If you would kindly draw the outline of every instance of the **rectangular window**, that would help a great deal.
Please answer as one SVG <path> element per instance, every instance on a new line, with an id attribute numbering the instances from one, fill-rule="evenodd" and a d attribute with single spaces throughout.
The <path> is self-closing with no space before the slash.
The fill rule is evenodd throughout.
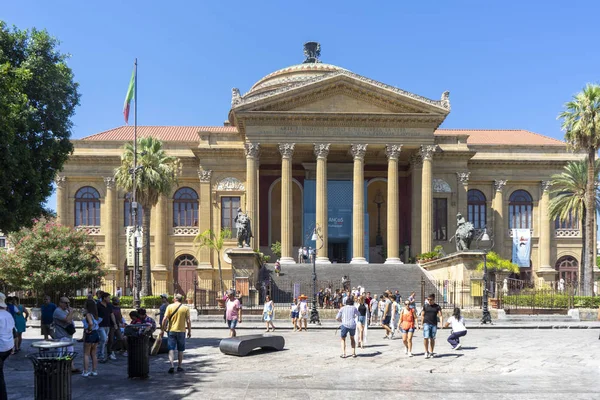
<path id="1" fill-rule="evenodd" d="M 438 241 L 447 240 L 447 199 L 434 198 L 433 208 L 434 216 L 434 240 Z"/>
<path id="2" fill-rule="evenodd" d="M 240 206 L 240 197 L 221 197 L 221 228 L 223 229 L 228 228 L 232 230 L 235 228 L 234 219 L 237 214 L 237 210 Z"/>
<path id="3" fill-rule="evenodd" d="M 0 237 L 0 248 L 5 248 L 6 246 L 6 238 L 4 237 Z"/>

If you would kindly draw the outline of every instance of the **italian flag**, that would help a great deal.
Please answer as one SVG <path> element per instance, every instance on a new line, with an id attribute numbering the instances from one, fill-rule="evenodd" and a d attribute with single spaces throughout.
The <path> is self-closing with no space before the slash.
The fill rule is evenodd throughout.
<path id="1" fill-rule="evenodd" d="M 123 108 L 123 113 L 126 125 L 128 122 L 130 111 L 131 101 L 134 97 L 135 92 L 136 74 L 136 69 L 134 68 L 129 85 L 126 96 Z"/>

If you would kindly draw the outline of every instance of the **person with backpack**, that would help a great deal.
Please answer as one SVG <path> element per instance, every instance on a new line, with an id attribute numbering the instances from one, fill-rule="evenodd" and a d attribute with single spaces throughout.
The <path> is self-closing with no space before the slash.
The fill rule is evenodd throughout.
<path id="1" fill-rule="evenodd" d="M 454 310 L 453 314 L 447 321 L 444 326 L 445 329 L 451 326 L 452 331 L 450 335 L 447 340 L 454 350 L 458 350 L 461 348 L 460 337 L 467 335 L 467 330 L 466 326 L 464 322 L 464 319 L 461 315 L 461 310 L 457 306 Z"/>

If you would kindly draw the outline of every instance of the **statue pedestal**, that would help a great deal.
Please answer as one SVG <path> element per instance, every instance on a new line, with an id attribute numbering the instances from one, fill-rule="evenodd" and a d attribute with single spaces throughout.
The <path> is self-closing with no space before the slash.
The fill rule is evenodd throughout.
<path id="1" fill-rule="evenodd" d="M 250 278 L 254 276 L 258 276 L 258 272 L 261 266 L 259 256 L 250 248 L 237 248 L 226 251 L 231 260 L 233 276 L 244 277 Z"/>
<path id="2" fill-rule="evenodd" d="M 482 274 L 475 271 L 478 264 L 483 261 L 485 251 L 472 250 L 470 251 L 457 252 L 435 260 L 420 264 L 428 273 L 431 278 L 438 280 L 470 281 L 473 274 L 477 275 Z"/>

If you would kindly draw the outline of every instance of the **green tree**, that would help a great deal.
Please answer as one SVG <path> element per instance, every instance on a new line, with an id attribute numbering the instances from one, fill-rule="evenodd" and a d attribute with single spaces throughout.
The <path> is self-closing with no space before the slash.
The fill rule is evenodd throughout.
<path id="1" fill-rule="evenodd" d="M 552 187 L 551 194 L 555 195 L 550 199 L 549 210 L 551 219 L 557 218 L 562 222 L 566 221 L 570 219 L 576 220 L 583 226 L 587 215 L 586 200 L 587 180 L 588 182 L 587 169 L 588 162 L 586 158 L 583 160 L 570 162 L 564 168 L 563 173 L 552 175 Z M 584 278 L 591 271 L 584 271 L 583 262 L 580 265 L 579 277 L 580 287 L 582 286 Z M 583 246 L 581 259 L 583 260 L 585 254 L 586 238 L 586 230 L 582 229 L 582 236 Z M 597 181 L 600 170 L 600 160 L 596 160 L 594 180 Z M 600 208 L 600 199 L 596 198 L 596 209 Z"/>
<path id="2" fill-rule="evenodd" d="M 225 240 L 231 238 L 231 230 L 228 228 L 226 228 L 221 230 L 218 236 L 211 230 L 207 230 L 197 235 L 194 240 L 195 245 L 197 246 L 199 250 L 206 248 L 212 251 L 216 252 L 216 257 L 218 265 L 220 284 L 221 290 L 223 294 L 225 291 L 222 273 L 221 257 L 221 253 L 223 249 Z"/>
<path id="3" fill-rule="evenodd" d="M 91 287 L 95 281 L 97 287 L 104 273 L 97 255 L 94 241 L 83 230 L 78 231 L 70 227 L 59 225 L 52 220 L 47 221 L 36 221 L 33 227 L 27 228 L 12 234 L 9 239 L 15 250 L 0 252 L 0 279 L 11 287 L 36 292 L 39 298 L 42 294 L 60 295 L 74 295 L 76 290 L 86 287 Z"/>
<path id="4" fill-rule="evenodd" d="M 279 241 L 277 241 L 271 244 L 271 250 L 273 254 L 277 259 L 281 258 L 281 242 Z"/>
<path id="5" fill-rule="evenodd" d="M 73 149 L 70 139 L 72 125 L 71 118 L 79 101 L 78 84 L 74 82 L 73 72 L 67 65 L 68 55 L 60 53 L 57 49 L 59 42 L 45 31 L 11 29 L 0 19 L 0 231 L 9 232 L 17 231 L 23 226 L 31 226 L 33 219 L 49 213 L 43 206 L 52 191 L 53 180 Z"/>
<path id="6" fill-rule="evenodd" d="M 179 158 L 167 155 L 160 140 L 152 137 L 139 138 L 137 144 L 138 156 L 137 160 L 138 166 L 136 176 L 136 200 L 141 206 L 143 210 L 142 226 L 143 230 L 143 278 L 142 293 L 147 296 L 152 294 L 151 279 L 150 240 L 150 222 L 152 209 L 157 203 L 161 195 L 170 195 L 173 188 L 177 183 L 177 176 L 179 172 Z M 121 165 L 115 170 L 115 178 L 117 186 L 130 194 L 133 190 L 132 171 L 134 167 L 134 152 L 133 143 L 127 143 L 121 156 Z"/>
<path id="7" fill-rule="evenodd" d="M 600 143 L 600 86 L 596 84 L 588 84 L 582 91 L 574 96 L 572 100 L 565 104 L 565 110 L 558 115 L 562 121 L 562 128 L 565 132 L 565 139 L 573 149 L 587 152 L 587 181 L 585 195 L 585 203 L 587 211 L 594 210 L 596 201 L 596 184 L 595 175 L 596 157 Z M 595 238 L 595 212 L 586 212 L 585 221 L 585 238 L 583 264 L 586 272 L 583 278 L 585 290 L 593 294 L 593 281 L 591 272 L 594 264 L 596 246 L 594 242 Z"/>
<path id="8" fill-rule="evenodd" d="M 491 251 L 487 253 L 486 262 L 488 271 L 494 273 L 502 271 L 508 271 L 512 273 L 519 273 L 519 266 L 511 261 L 500 257 L 496 252 Z M 483 271 L 484 267 L 484 263 L 480 262 L 476 268 L 479 271 Z"/>

